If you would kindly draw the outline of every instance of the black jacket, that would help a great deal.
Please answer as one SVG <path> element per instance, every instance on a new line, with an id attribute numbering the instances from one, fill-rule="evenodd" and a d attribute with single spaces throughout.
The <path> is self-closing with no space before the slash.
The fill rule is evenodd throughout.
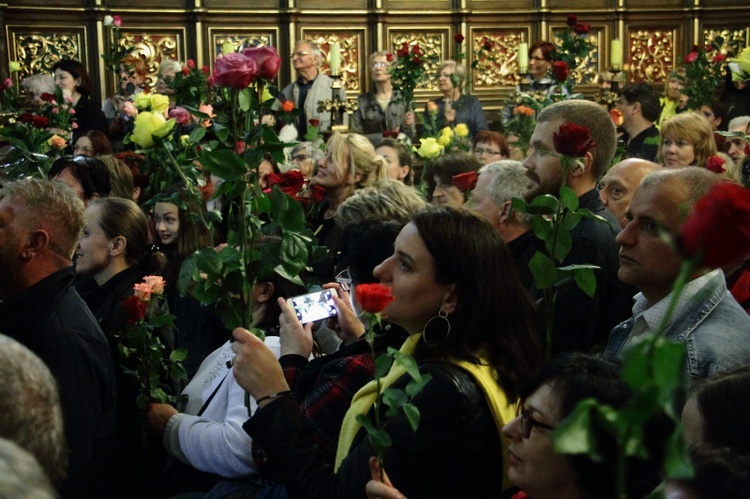
<path id="1" fill-rule="evenodd" d="M 502 441 L 483 394 L 469 374 L 459 368 L 446 364 L 429 362 L 420 364 L 420 372 L 431 374 L 432 378 L 413 401 L 420 411 L 421 419 L 415 434 L 402 414 L 388 421 L 385 428 L 392 440 L 392 445 L 384 457 L 384 466 L 394 486 L 409 498 L 462 497 L 496 497 L 502 489 Z M 359 431 L 346 458 L 336 474 L 316 445 L 297 404 L 292 397 L 282 397 L 259 410 L 244 426 L 255 442 L 262 446 L 269 458 L 268 478 L 284 484 L 292 498 L 350 498 L 365 497 L 365 485 L 371 479 L 369 457 L 376 455 L 363 430 Z M 405 375 L 393 385 L 402 387 L 409 379 Z"/>
<path id="2" fill-rule="evenodd" d="M 109 497 L 111 493 L 111 471 L 115 433 L 115 389 L 114 368 L 108 344 L 96 320 L 73 287 L 74 275 L 72 268 L 66 268 L 51 275 L 19 294 L 0 303 L 0 331 L 25 345 L 45 362 L 58 383 L 69 453 L 68 477 L 61 490 L 64 497 L 91 498 Z"/>
<path id="3" fill-rule="evenodd" d="M 82 95 L 74 108 L 76 112 L 75 117 L 77 127 L 73 132 L 73 145 L 80 136 L 91 130 L 97 130 L 109 136 L 109 126 L 101 107 L 100 103 L 92 101 L 91 97 L 87 95 Z"/>

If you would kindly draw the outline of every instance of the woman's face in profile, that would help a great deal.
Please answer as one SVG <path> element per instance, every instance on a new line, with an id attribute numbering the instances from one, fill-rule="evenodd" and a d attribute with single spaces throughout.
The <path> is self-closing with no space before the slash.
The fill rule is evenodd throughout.
<path id="1" fill-rule="evenodd" d="M 450 184 L 445 184 L 441 182 L 442 181 L 435 176 L 435 187 L 432 193 L 432 198 L 431 203 L 436 206 L 445 205 L 458 209 L 462 207 L 466 200 L 465 196 L 457 187 Z"/>

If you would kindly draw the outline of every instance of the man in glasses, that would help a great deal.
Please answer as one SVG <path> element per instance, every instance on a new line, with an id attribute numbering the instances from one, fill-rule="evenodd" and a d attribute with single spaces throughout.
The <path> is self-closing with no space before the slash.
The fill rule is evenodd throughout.
<path id="1" fill-rule="evenodd" d="M 323 60 L 323 56 L 316 43 L 301 40 L 296 46 L 291 55 L 294 69 L 299 76 L 296 80 L 283 89 L 282 93 L 287 100 L 291 100 L 302 113 L 295 119 L 295 126 L 298 132 L 298 140 L 304 140 L 310 120 L 317 120 L 319 131 L 326 131 L 330 129 L 331 123 L 331 113 L 326 111 L 319 112 L 318 107 L 321 102 L 332 98 L 331 86 L 334 81 L 326 75 L 320 73 L 320 66 Z M 345 92 L 343 88 L 337 91 L 341 100 L 345 100 Z"/>

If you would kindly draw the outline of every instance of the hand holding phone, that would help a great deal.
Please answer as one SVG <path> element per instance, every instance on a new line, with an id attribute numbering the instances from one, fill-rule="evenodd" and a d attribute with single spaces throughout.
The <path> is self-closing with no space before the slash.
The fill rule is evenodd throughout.
<path id="1" fill-rule="evenodd" d="M 294 311 L 300 322 L 304 324 L 328 318 L 337 315 L 337 311 L 335 306 L 329 289 L 322 290 L 290 298 L 288 302 Z"/>

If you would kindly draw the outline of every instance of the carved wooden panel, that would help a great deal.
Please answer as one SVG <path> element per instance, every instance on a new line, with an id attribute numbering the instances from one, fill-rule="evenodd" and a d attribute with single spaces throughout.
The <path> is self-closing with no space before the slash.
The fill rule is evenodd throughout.
<path id="1" fill-rule="evenodd" d="M 476 61 L 476 66 L 471 70 L 472 90 L 495 89 L 504 86 L 515 86 L 519 80 L 518 74 L 517 53 L 518 44 L 530 38 L 529 29 L 520 27 L 507 29 L 471 28 L 469 38 L 471 42 L 470 50 L 466 61 L 467 69 Z"/>
<path id="2" fill-rule="evenodd" d="M 750 36 L 750 28 L 735 29 L 715 28 L 704 29 L 703 34 L 703 42 L 707 43 L 719 37 L 723 38 L 723 43 L 720 48 L 719 52 L 730 55 L 738 55 L 748 44 L 748 39 Z"/>
<path id="3" fill-rule="evenodd" d="M 437 70 L 440 62 L 450 58 L 448 41 L 451 37 L 451 27 L 441 27 L 421 28 L 417 26 L 411 27 L 400 26 L 396 28 L 387 27 L 387 35 L 388 45 L 386 49 L 394 53 L 405 43 L 418 44 L 427 57 L 433 57 L 432 62 L 426 63 L 428 80 L 417 87 L 417 91 L 422 90 L 437 90 Z"/>
<path id="4" fill-rule="evenodd" d="M 54 26 L 38 27 L 6 25 L 6 30 L 8 42 L 9 60 L 18 62 L 22 65 L 18 77 L 20 81 L 27 76 L 40 73 L 50 73 L 55 63 L 62 59 L 76 59 L 86 65 L 87 61 L 86 52 L 86 26 Z"/>
<path id="5" fill-rule="evenodd" d="M 603 42 L 606 38 L 606 26 L 592 24 L 590 32 L 586 35 L 586 39 L 593 47 L 587 56 L 583 58 L 576 57 L 576 68 L 570 68 L 571 74 L 570 78 L 578 85 L 583 84 L 593 84 L 597 82 L 597 77 L 599 73 L 603 68 L 602 53 L 601 49 Z M 554 45 L 559 48 L 561 44 L 560 34 L 567 30 L 567 26 L 550 27 L 550 35 L 549 39 L 553 40 Z"/>
<path id="6" fill-rule="evenodd" d="M 187 57 L 185 47 L 185 28 L 171 28 L 163 29 L 129 27 L 128 31 L 121 31 L 118 43 L 123 47 L 134 47 L 130 54 L 141 58 L 145 61 L 147 68 L 147 74 L 146 83 L 153 87 L 158 79 L 159 64 L 162 59 L 167 58 L 184 62 Z M 118 75 L 112 75 L 116 79 Z"/>
<path id="7" fill-rule="evenodd" d="M 224 28 L 218 28 L 212 27 L 208 29 L 208 36 L 210 45 L 209 50 L 209 59 L 208 64 L 213 71 L 214 63 L 216 58 L 222 51 L 223 44 L 227 42 L 231 43 L 236 51 L 248 47 L 267 46 L 278 47 L 279 31 L 279 27 L 268 27 L 248 29 Z M 284 59 L 288 56 L 284 54 L 278 54 Z"/>
<path id="8" fill-rule="evenodd" d="M 662 83 L 666 81 L 668 75 L 675 67 L 677 29 L 663 30 L 636 29 L 628 32 L 627 37 L 628 46 L 624 51 L 625 63 L 629 63 L 629 81 L 640 82 Z"/>
<path id="9" fill-rule="evenodd" d="M 366 91 L 366 61 L 369 54 L 366 42 L 367 32 L 366 28 L 357 28 L 351 29 L 341 28 L 327 29 L 313 28 L 307 29 L 302 27 L 300 40 L 315 42 L 323 53 L 324 60 L 320 70 L 326 74 L 330 74 L 330 68 L 328 64 L 330 44 L 339 41 L 341 49 L 341 63 L 340 72 L 343 78 L 344 86 L 347 92 L 357 95 Z"/>

